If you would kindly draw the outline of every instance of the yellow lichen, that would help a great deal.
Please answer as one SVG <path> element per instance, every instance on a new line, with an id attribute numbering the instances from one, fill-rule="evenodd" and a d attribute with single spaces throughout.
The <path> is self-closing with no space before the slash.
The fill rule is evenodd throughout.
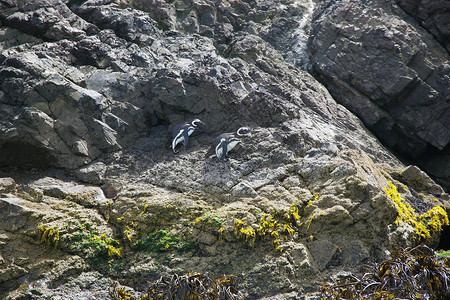
<path id="1" fill-rule="evenodd" d="M 149 204 L 145 204 L 142 212 L 140 213 L 142 214 L 146 213 L 147 210 L 149 206 Z"/>
<path id="2" fill-rule="evenodd" d="M 319 199 L 321 195 L 319 194 L 315 194 L 313 191 L 313 199 L 308 202 L 306 207 L 305 208 L 305 209 L 311 207 L 312 204 Z"/>
<path id="3" fill-rule="evenodd" d="M 199 224 L 202 220 L 202 217 L 197 217 L 194 222 L 194 226 L 195 225 Z"/>
<path id="4" fill-rule="evenodd" d="M 121 248 L 117 248 L 109 244 L 106 245 L 108 252 L 108 256 L 111 257 L 115 255 L 119 257 L 123 257 L 122 256 L 120 249 Z"/>
<path id="5" fill-rule="evenodd" d="M 241 226 L 238 231 L 238 232 L 237 236 L 241 239 L 242 239 L 244 243 L 248 243 L 253 249 L 255 242 L 256 237 L 256 233 L 255 231 L 252 227 L 248 226 L 247 227 Z"/>
<path id="6" fill-rule="evenodd" d="M 425 224 L 427 224 L 427 227 L 430 227 L 432 231 L 436 232 L 442 230 L 442 226 L 445 225 L 449 225 L 449 221 L 448 216 L 445 210 L 440 206 L 436 206 L 428 211 L 421 215 L 420 216 L 420 221 Z"/>
<path id="7" fill-rule="evenodd" d="M 263 238 L 267 237 L 271 239 L 276 251 L 282 251 L 283 248 L 279 246 L 282 238 L 288 239 L 293 237 L 296 230 L 295 228 L 301 225 L 300 220 L 300 216 L 298 213 L 298 207 L 293 203 L 288 210 L 278 212 L 274 210 L 270 215 L 266 214 L 262 215 L 256 230 L 251 227 L 245 225 L 243 221 L 239 219 L 235 221 L 235 235 L 245 243 L 248 241 L 251 246 L 253 247 L 257 238 Z"/>
<path id="8" fill-rule="evenodd" d="M 134 228 L 127 225 L 126 227 L 125 225 L 124 236 L 125 234 L 125 239 L 129 241 L 130 242 L 132 242 L 132 237 L 134 230 Z M 133 221 L 132 224 L 133 226 Z"/>
<path id="9" fill-rule="evenodd" d="M 308 223 L 307 229 L 309 229 L 309 228 L 311 224 L 311 223 L 315 217 L 315 215 L 313 215 L 310 219 Z"/>
<path id="10" fill-rule="evenodd" d="M 285 224 L 283 228 L 284 230 L 284 231 L 288 232 L 289 236 L 292 237 L 295 230 L 294 230 L 290 224 Z"/>
<path id="11" fill-rule="evenodd" d="M 420 215 L 417 214 L 412 206 L 402 198 L 395 185 L 391 181 L 387 181 L 389 186 L 384 188 L 388 197 L 392 199 L 398 211 L 398 215 L 394 223 L 395 224 L 407 223 L 413 227 L 415 232 L 418 236 L 426 239 L 431 237 L 431 232 L 436 232 L 441 230 L 443 225 L 448 225 L 449 223 L 448 217 L 446 211 L 440 206 L 436 206 L 428 211 Z"/>
<path id="12" fill-rule="evenodd" d="M 39 227 L 38 238 L 48 246 L 51 247 L 52 245 L 55 250 L 57 248 L 60 237 L 59 229 L 54 227 L 46 227 L 42 225 Z"/>
<path id="13" fill-rule="evenodd" d="M 244 225 L 244 222 L 242 220 L 238 219 L 234 222 L 235 226 L 235 233 L 237 236 L 240 228 L 240 227 Z"/>
<path id="14" fill-rule="evenodd" d="M 218 231 L 219 233 L 219 241 L 222 241 L 222 236 L 225 229 L 226 228 L 222 227 L 221 228 L 220 227 Z"/>

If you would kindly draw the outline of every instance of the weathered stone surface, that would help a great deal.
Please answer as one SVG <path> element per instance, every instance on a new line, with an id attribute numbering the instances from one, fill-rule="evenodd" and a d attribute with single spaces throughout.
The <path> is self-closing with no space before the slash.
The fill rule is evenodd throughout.
<path id="1" fill-rule="evenodd" d="M 325 2 L 315 15 L 310 42 L 312 57 L 312 68 L 319 80 L 323 82 L 335 99 L 356 114 L 385 144 L 409 158 L 416 160 L 442 183 L 447 185 L 450 177 L 449 169 L 450 111 L 448 100 L 450 96 L 450 83 L 448 57 L 448 52 L 435 40 L 433 36 L 408 18 L 402 9 L 393 2 L 377 1 L 369 3 L 342 0 L 329 5 Z M 407 10 L 414 11 L 422 20 L 433 19 L 436 25 L 423 25 L 434 34 L 439 42 L 445 43 L 448 24 L 442 24 L 440 16 L 448 14 L 447 5 L 440 2 L 422 1 L 397 1 Z M 442 33 L 436 33 L 442 29 Z"/>
<path id="2" fill-rule="evenodd" d="M 444 0 L 433 1 L 429 0 L 399 0 L 397 2 L 406 12 L 417 20 L 419 24 L 432 34 L 446 49 L 450 54 L 450 4 Z"/>
<path id="3" fill-rule="evenodd" d="M 106 170 L 106 166 L 105 164 L 101 162 L 96 162 L 98 163 L 93 163 L 81 168 L 77 170 L 75 174 L 76 174 L 77 178 L 84 182 L 96 184 L 102 184 Z"/>
<path id="4" fill-rule="evenodd" d="M 0 178 L 0 192 L 3 193 L 8 193 L 12 190 L 14 189 L 16 183 L 15 182 L 13 178 L 7 177 L 5 178 Z"/>

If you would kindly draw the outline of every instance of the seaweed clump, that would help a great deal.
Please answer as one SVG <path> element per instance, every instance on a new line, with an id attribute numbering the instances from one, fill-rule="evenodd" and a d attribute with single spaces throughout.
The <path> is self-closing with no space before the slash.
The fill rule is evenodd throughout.
<path id="1" fill-rule="evenodd" d="M 432 249 L 424 245 L 420 245 L 413 248 L 409 248 L 398 250 L 393 253 L 393 258 L 385 261 L 380 264 L 374 264 L 368 267 L 369 270 L 360 279 L 352 275 L 331 284 L 325 284 L 322 291 L 326 299 L 373 299 L 381 300 L 398 298 L 405 299 L 450 299 L 450 260 L 446 259 L 443 261 L 438 258 Z"/>
<path id="2" fill-rule="evenodd" d="M 161 299 L 161 300 L 176 299 L 209 300 L 239 300 L 244 298 L 237 285 L 237 276 L 233 275 L 225 275 L 218 279 L 214 279 L 203 273 L 189 273 L 185 275 L 179 275 L 175 274 L 170 276 L 162 276 L 157 281 L 150 285 L 146 294 L 142 296 L 137 296 L 123 288 L 118 287 L 117 281 L 109 291 L 110 296 L 116 300 L 138 300 Z"/>

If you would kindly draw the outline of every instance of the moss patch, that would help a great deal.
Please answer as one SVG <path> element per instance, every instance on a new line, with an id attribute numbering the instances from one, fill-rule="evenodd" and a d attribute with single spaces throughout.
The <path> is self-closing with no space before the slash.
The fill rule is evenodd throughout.
<path id="1" fill-rule="evenodd" d="M 188 251 L 194 248 L 194 244 L 191 242 L 185 241 L 177 236 L 172 234 L 167 230 L 160 229 L 149 235 L 142 240 L 138 241 L 133 245 L 133 249 L 137 251 L 141 251 L 145 250 L 150 251 L 161 252 L 168 251 L 174 249 L 181 252 Z"/>
<path id="2" fill-rule="evenodd" d="M 70 250 L 80 254 L 84 257 L 95 261 L 102 260 L 109 260 L 114 258 L 118 258 L 122 257 L 121 249 L 119 248 L 120 244 L 118 240 L 113 239 L 107 236 L 105 233 L 101 234 L 94 228 L 88 224 L 81 224 L 80 230 L 72 235 L 68 239 L 71 243 Z"/>

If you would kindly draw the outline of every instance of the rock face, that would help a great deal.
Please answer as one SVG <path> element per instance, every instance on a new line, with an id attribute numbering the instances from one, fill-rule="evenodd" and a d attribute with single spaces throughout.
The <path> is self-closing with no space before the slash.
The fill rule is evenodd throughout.
<path id="1" fill-rule="evenodd" d="M 249 300 L 273 296 L 288 300 L 318 289 L 329 275 L 361 265 L 371 259 L 385 258 L 393 248 L 417 243 L 413 224 L 394 224 L 398 209 L 385 190 L 392 180 L 400 193 L 421 215 L 437 205 L 448 206 L 449 195 L 424 172 L 415 166 L 405 166 L 375 138 L 353 112 L 390 148 L 409 153 L 438 178 L 448 179 L 449 118 L 448 113 L 449 69 L 444 30 L 426 32 L 395 4 L 369 4 L 349 1 L 153 1 L 10 1 L 0 1 L 0 176 L 0 210 L 8 216 L 0 220 L 0 297 L 8 299 L 58 296 L 65 299 L 109 299 L 108 290 L 116 280 L 137 292 L 145 291 L 147 282 L 165 273 L 208 272 L 214 275 L 237 274 L 247 283 L 241 287 Z M 204 156 L 217 134 L 232 132 L 243 125 L 255 129 L 230 153 L 228 163 Z M 175 156 L 167 145 L 172 126 L 198 117 L 207 124 L 191 136 L 189 146 Z M 433 231 L 428 243 L 436 244 L 440 234 Z M 425 18 L 446 26 L 430 12 Z M 432 149 L 437 153 L 432 157 L 426 157 Z"/>
<path id="2" fill-rule="evenodd" d="M 410 15 L 420 23 L 420 25 L 433 35 L 438 42 L 450 53 L 450 23 L 449 19 L 450 13 L 450 6 L 448 2 L 444 1 L 409 0 L 401 0 L 396 2 L 404 9 L 406 13 Z"/>
<path id="3" fill-rule="evenodd" d="M 449 145 L 450 137 L 450 106 L 448 100 L 450 96 L 450 68 L 447 49 L 449 27 L 448 20 L 448 3 L 420 1 L 399 1 L 400 7 L 392 2 L 380 1 L 370 2 L 338 1 L 330 5 L 324 4 L 315 14 L 310 41 L 310 48 L 312 56 L 312 69 L 337 101 L 351 110 L 389 147 L 407 158 L 417 162 L 447 186 L 449 181 L 450 151 Z M 416 18 L 411 18 L 401 9 L 402 7 Z"/>

